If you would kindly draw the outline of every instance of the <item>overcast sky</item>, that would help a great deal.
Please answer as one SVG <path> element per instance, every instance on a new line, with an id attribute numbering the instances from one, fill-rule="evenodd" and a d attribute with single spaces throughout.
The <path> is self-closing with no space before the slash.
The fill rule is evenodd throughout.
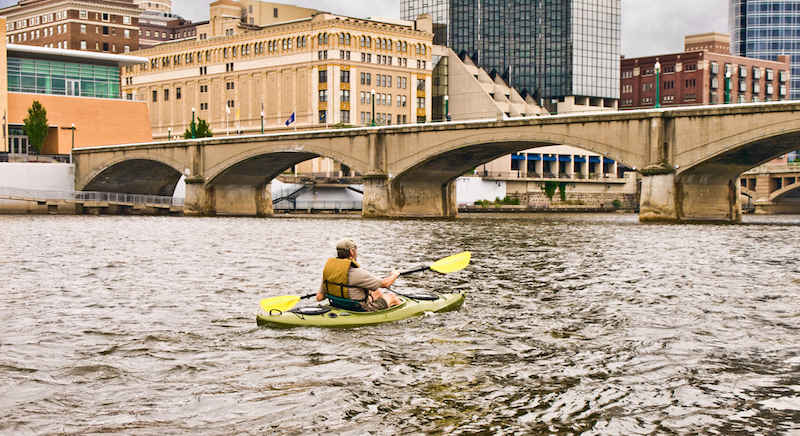
<path id="1" fill-rule="evenodd" d="M 622 0 L 622 54 L 628 57 L 635 57 L 678 52 L 683 51 L 683 38 L 686 34 L 701 33 L 712 31 L 727 33 L 727 10 L 728 0 Z M 374 16 L 399 18 L 399 0 L 292 0 L 284 3 L 328 11 L 339 14 L 363 18 Z M 208 8 L 209 0 L 173 0 L 173 12 L 193 21 L 203 21 L 208 19 Z M 16 4 L 17 0 L 0 0 L 0 7 Z"/>
<path id="2" fill-rule="evenodd" d="M 683 39 L 686 34 L 701 33 L 712 31 L 727 33 L 727 12 L 728 0 L 622 0 L 622 54 L 628 57 L 634 57 L 679 52 L 683 51 Z M 399 18 L 399 0 L 293 0 L 286 3 L 362 18 L 373 16 Z M 173 0 L 173 11 L 193 21 L 202 21 L 208 19 L 208 1 L 199 0 Z"/>

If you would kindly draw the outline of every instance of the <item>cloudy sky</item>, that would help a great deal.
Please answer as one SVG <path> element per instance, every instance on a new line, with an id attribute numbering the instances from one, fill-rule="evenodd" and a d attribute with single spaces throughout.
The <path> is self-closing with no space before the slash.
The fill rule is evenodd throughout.
<path id="1" fill-rule="evenodd" d="M 728 0 L 622 0 L 622 54 L 628 57 L 632 57 L 679 52 L 683 50 L 683 36 L 688 34 L 712 31 L 727 33 L 727 10 Z M 286 3 L 362 18 L 373 16 L 399 18 L 399 0 L 293 0 Z M 209 0 L 173 0 L 173 12 L 193 21 L 202 21 L 208 19 L 208 8 Z M 0 7 L 16 4 L 17 0 L 0 0 Z"/>
<path id="2" fill-rule="evenodd" d="M 622 54 L 628 57 L 634 57 L 683 51 L 683 37 L 687 34 L 700 33 L 712 31 L 727 33 L 727 12 L 728 0 L 622 0 Z M 374 16 L 399 18 L 399 0 L 296 0 L 284 2 L 300 6 L 329 11 L 340 14 L 363 18 Z M 173 0 L 173 11 L 196 22 L 208 19 L 208 1 L 188 0 Z"/>

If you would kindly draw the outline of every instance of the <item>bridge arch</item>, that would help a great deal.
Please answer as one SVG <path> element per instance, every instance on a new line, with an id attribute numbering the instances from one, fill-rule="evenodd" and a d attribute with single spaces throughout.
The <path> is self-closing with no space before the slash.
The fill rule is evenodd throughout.
<path id="1" fill-rule="evenodd" d="M 173 195 L 176 186 L 181 176 L 186 170 L 184 164 L 168 156 L 150 153 L 146 155 L 126 154 L 117 155 L 103 162 L 74 183 L 77 191 L 121 192 L 132 194 L 169 196 Z"/>
<path id="2" fill-rule="evenodd" d="M 412 155 L 400 156 L 398 160 L 389 164 L 388 197 L 393 214 L 401 216 L 431 215 L 438 216 L 455 216 L 457 212 L 454 183 L 458 177 L 483 164 L 512 153 L 547 146 L 569 145 L 614 160 L 625 166 L 635 169 L 635 164 L 629 163 L 617 152 L 617 144 L 609 144 L 580 135 L 573 135 L 563 132 L 540 130 L 533 133 L 529 129 L 506 130 L 500 134 L 492 133 L 477 133 L 466 129 L 454 138 L 448 139 L 441 142 L 432 141 Z M 369 208 L 365 206 L 365 210 L 369 215 Z"/>

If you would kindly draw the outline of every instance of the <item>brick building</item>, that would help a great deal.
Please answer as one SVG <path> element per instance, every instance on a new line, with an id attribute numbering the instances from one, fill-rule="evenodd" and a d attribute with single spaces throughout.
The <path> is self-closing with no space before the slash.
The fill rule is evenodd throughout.
<path id="1" fill-rule="evenodd" d="M 636 58 L 623 58 L 621 62 L 621 90 L 620 109 L 629 109 L 656 106 L 656 94 L 658 93 L 661 106 L 698 105 L 725 103 L 739 103 L 783 100 L 788 98 L 790 83 L 790 56 L 779 56 L 778 62 L 754 59 L 730 55 L 730 38 L 725 34 L 711 33 L 685 36 L 685 52 Z M 656 86 L 656 64 L 660 66 L 658 90 Z"/>
<path id="2" fill-rule="evenodd" d="M 0 15 L 6 16 L 6 42 L 12 44 L 30 45 L 50 48 L 84 50 L 93 52 L 116 53 L 125 53 L 139 50 L 139 8 L 130 0 L 86 0 L 79 2 L 68 0 L 22 0 L 15 5 L 0 9 Z"/>

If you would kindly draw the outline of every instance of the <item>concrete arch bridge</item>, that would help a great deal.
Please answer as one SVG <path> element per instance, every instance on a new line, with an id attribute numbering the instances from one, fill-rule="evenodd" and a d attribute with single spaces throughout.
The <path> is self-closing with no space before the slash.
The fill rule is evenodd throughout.
<path id="1" fill-rule="evenodd" d="M 151 195 L 171 195 L 181 175 L 186 175 L 187 188 L 184 213 L 195 215 L 239 215 L 268 216 L 272 214 L 270 182 L 294 164 L 319 156 L 330 157 L 364 175 L 363 215 L 398 217 L 421 216 L 453 217 L 457 215 L 454 179 L 480 165 L 507 154 L 546 145 L 570 144 L 610 158 L 642 174 L 641 220 L 693 221 L 704 220 L 735 222 L 741 220 L 739 174 L 787 152 L 800 149 L 800 103 L 771 103 L 631 111 L 584 115 L 540 117 L 492 121 L 440 123 L 202 139 L 75 149 L 76 189 Z"/>

